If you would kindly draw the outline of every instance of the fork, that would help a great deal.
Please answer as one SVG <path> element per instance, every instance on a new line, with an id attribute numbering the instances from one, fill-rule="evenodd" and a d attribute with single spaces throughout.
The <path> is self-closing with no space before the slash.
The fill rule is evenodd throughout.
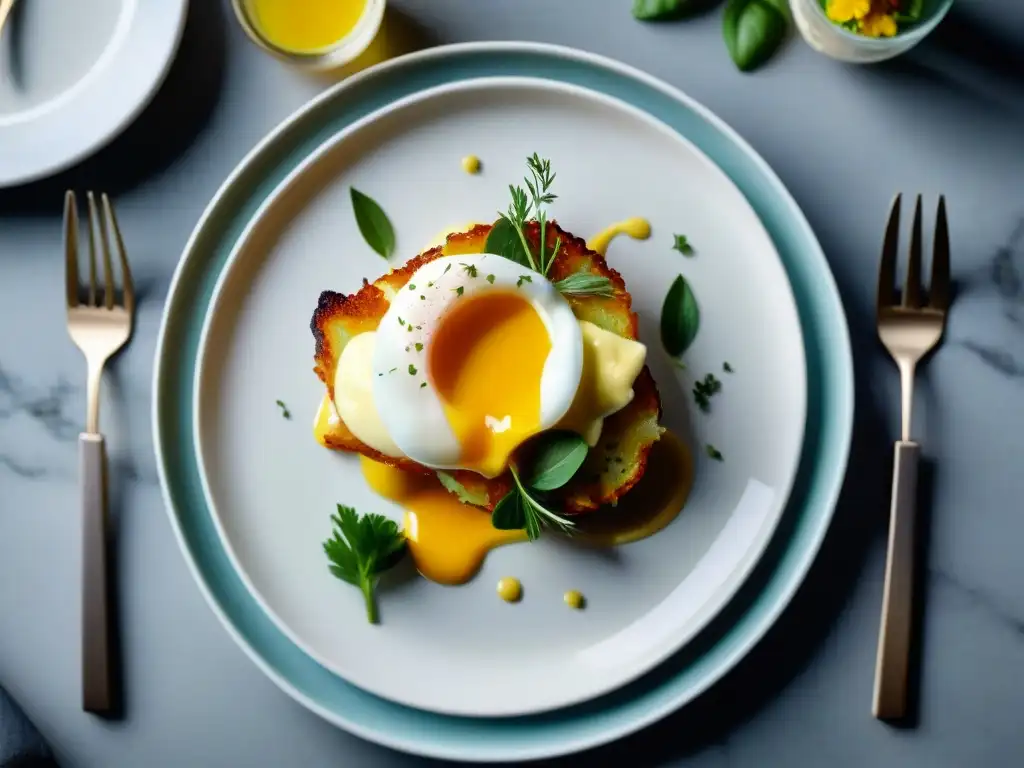
<path id="1" fill-rule="evenodd" d="M 897 195 L 893 202 L 885 234 L 879 273 L 877 301 L 877 322 L 880 339 L 900 370 L 902 420 L 900 440 L 896 442 L 883 603 L 876 662 L 872 713 L 877 719 L 898 720 L 906 716 L 912 612 L 916 498 L 920 445 L 911 438 L 913 388 L 915 369 L 920 360 L 937 346 L 943 335 L 950 298 L 950 261 L 948 228 L 944 196 L 939 197 L 934 237 L 930 287 L 926 299 L 923 293 L 921 271 L 922 249 L 921 195 L 916 198 L 905 284 L 898 301 L 895 288 L 900 218 L 901 195 Z"/>
<path id="2" fill-rule="evenodd" d="M 111 651 L 113 623 L 110 606 L 107 564 L 108 527 L 106 454 L 104 437 L 99 430 L 99 395 L 102 372 L 106 361 L 129 340 L 133 327 L 134 291 L 127 256 L 112 204 L 106 194 L 101 195 L 102 212 L 92 192 L 87 193 L 89 224 L 89 261 L 88 282 L 83 287 L 78 274 L 78 237 L 79 231 L 76 196 L 72 190 L 65 195 L 64 222 L 67 319 L 70 336 L 85 356 L 88 370 L 86 428 L 79 438 L 83 525 L 82 598 L 82 703 L 83 710 L 98 714 L 109 714 L 116 706 L 114 687 L 114 661 Z M 118 299 L 111 255 L 111 232 L 120 262 L 122 286 Z M 103 285 L 97 283 L 97 252 L 102 255 Z"/>

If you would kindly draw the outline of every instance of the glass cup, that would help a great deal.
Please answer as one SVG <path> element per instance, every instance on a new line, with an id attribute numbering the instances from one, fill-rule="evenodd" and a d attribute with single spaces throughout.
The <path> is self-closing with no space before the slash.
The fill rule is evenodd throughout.
<path id="1" fill-rule="evenodd" d="M 832 58 L 851 63 L 872 63 L 892 58 L 909 50 L 922 40 L 940 23 L 954 0 L 926 0 L 922 19 L 907 30 L 892 37 L 867 37 L 847 30 L 829 20 L 825 13 L 821 0 L 789 0 L 790 6 L 795 23 L 805 41 L 814 49 Z"/>

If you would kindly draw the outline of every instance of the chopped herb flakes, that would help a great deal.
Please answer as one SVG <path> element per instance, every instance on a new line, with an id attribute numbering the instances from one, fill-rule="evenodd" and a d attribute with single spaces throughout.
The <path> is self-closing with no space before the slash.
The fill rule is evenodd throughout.
<path id="1" fill-rule="evenodd" d="M 408 369 L 408 373 L 411 375 L 416 375 L 417 371 L 416 367 L 412 364 L 409 364 Z"/>
<path id="2" fill-rule="evenodd" d="M 419 352 L 423 350 L 424 346 L 421 342 L 416 342 L 414 346 L 417 352 Z"/>
<path id="3" fill-rule="evenodd" d="M 724 362 L 723 365 L 723 370 L 728 373 L 732 373 L 734 369 L 732 367 L 729 362 Z"/>
<path id="4" fill-rule="evenodd" d="M 453 289 L 457 296 L 461 297 L 464 293 L 464 288 L 463 286 L 459 286 L 454 289 Z"/>
<path id="5" fill-rule="evenodd" d="M 478 270 L 476 265 L 462 263 L 461 266 L 466 271 L 470 278 L 474 278 L 478 277 Z"/>
<path id="6" fill-rule="evenodd" d="M 286 405 L 282 400 L 278 399 L 276 402 L 277 406 L 280 408 L 282 417 L 286 419 L 290 419 L 291 415 L 289 410 Z"/>
<path id="7" fill-rule="evenodd" d="M 674 249 L 687 256 L 692 256 L 694 252 L 692 245 L 688 241 L 688 236 L 676 234 L 674 237 L 674 242 L 673 249 Z"/>
<path id="8" fill-rule="evenodd" d="M 708 373 L 703 380 L 699 380 L 694 383 L 693 390 L 693 394 L 696 404 L 704 411 L 710 410 L 710 398 L 716 394 L 721 390 L 722 386 L 721 382 L 712 373 Z"/>
<path id="9" fill-rule="evenodd" d="M 707 444 L 705 449 L 708 456 L 712 459 L 723 462 L 724 458 L 721 452 L 714 446 L 710 444 Z"/>
<path id="10" fill-rule="evenodd" d="M 494 274 L 487 274 L 486 279 L 490 284 L 494 283 L 496 278 Z"/>

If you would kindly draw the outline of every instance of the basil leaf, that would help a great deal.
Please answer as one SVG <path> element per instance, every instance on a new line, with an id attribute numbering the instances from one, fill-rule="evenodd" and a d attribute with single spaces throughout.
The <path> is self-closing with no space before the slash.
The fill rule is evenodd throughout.
<path id="1" fill-rule="evenodd" d="M 787 24 L 786 16 L 770 0 L 729 0 L 725 10 L 723 24 L 723 36 L 729 53 L 739 70 L 746 72 L 755 69 L 769 59 L 780 46 L 786 34 Z"/>
<path id="2" fill-rule="evenodd" d="M 690 346 L 697 334 L 700 322 L 699 309 L 694 295 L 688 283 L 683 276 L 679 274 L 670 288 L 662 307 L 661 322 L 661 337 L 664 348 L 673 357 L 679 356 Z"/>
<path id="3" fill-rule="evenodd" d="M 518 233 L 512 223 L 507 218 L 499 218 L 492 227 L 485 244 L 484 252 L 501 256 L 526 267 L 531 267 L 530 263 L 524 252 L 523 245 Z"/>
<path id="4" fill-rule="evenodd" d="M 525 528 L 527 520 L 527 513 L 517 489 L 513 489 L 500 500 L 493 510 L 491 521 L 494 528 L 501 530 L 516 530 Z"/>
<path id="5" fill-rule="evenodd" d="M 365 241 L 373 250 L 386 259 L 390 257 L 394 251 L 395 245 L 395 236 L 393 228 L 387 216 L 379 205 L 371 198 L 350 186 L 350 194 L 354 212 L 358 227 Z"/>
<path id="6" fill-rule="evenodd" d="M 682 18 L 714 5 L 716 0 L 633 0 L 632 11 L 633 17 L 639 20 L 651 21 Z"/>
<path id="7" fill-rule="evenodd" d="M 550 491 L 561 487 L 568 483 L 585 460 L 589 449 L 587 443 L 577 434 L 565 431 L 557 431 L 546 434 L 537 444 L 532 455 L 532 465 L 526 479 L 526 485 L 539 491 Z"/>

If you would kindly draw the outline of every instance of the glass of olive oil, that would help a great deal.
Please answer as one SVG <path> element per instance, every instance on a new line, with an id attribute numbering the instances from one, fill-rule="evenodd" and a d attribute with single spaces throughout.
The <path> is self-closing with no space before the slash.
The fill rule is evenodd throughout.
<path id="1" fill-rule="evenodd" d="M 343 67 L 361 55 L 376 37 L 383 19 L 386 0 L 233 0 L 233 7 L 239 22 L 249 37 L 260 47 L 278 58 L 307 69 L 326 70 Z"/>

